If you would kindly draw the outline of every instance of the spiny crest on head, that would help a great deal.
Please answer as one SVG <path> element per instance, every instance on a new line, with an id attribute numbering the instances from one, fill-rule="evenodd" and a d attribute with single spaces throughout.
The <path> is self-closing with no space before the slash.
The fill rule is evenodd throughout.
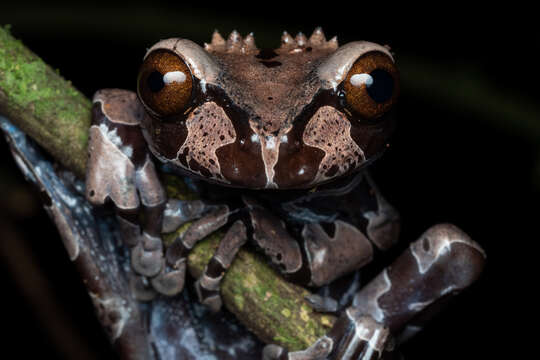
<path id="1" fill-rule="evenodd" d="M 337 37 L 327 40 L 321 27 L 317 27 L 309 38 L 309 40 L 303 33 L 299 32 L 294 38 L 284 30 L 281 40 L 281 45 L 278 51 L 293 53 L 302 51 L 307 48 L 311 48 L 314 50 L 336 50 L 338 47 Z"/>
<path id="2" fill-rule="evenodd" d="M 210 44 L 206 43 L 204 45 L 205 50 L 209 52 L 234 53 L 245 54 L 247 55 L 257 53 L 259 50 L 255 43 L 255 39 L 253 33 L 248 34 L 244 39 L 235 29 L 230 34 L 226 41 L 216 29 L 212 36 Z"/>

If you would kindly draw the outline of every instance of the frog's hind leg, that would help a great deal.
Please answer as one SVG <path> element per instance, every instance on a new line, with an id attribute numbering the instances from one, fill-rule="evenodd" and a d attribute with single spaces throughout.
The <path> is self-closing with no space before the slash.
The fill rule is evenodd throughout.
<path id="1" fill-rule="evenodd" d="M 411 322 L 427 313 L 432 314 L 439 309 L 442 302 L 456 295 L 477 280 L 481 273 L 485 264 L 485 254 L 481 247 L 455 226 L 448 224 L 440 224 L 429 229 L 416 241 L 391 265 L 384 270 L 356 294 L 352 305 L 345 310 L 328 333 L 319 339 L 306 350 L 289 353 L 280 346 L 272 345 L 265 347 L 263 360 L 289 359 L 317 360 L 360 359 L 375 360 L 392 358 L 395 354 L 396 341 Z"/>
<path id="2" fill-rule="evenodd" d="M 375 360 L 386 351 L 391 351 L 393 346 L 389 338 L 398 337 L 412 322 L 428 313 L 432 315 L 441 308 L 441 303 L 453 297 L 477 280 L 483 269 L 486 257 L 482 248 L 460 229 L 450 224 L 440 224 L 430 228 L 417 240 L 396 260 L 356 294 L 353 303 L 341 317 L 327 336 L 334 340 L 333 359 L 341 359 L 340 354 L 369 350 L 371 342 L 375 343 L 375 330 L 384 329 L 389 334 L 388 339 L 372 350 Z M 371 324 L 364 333 L 369 333 L 370 337 L 365 339 L 363 344 L 354 334 L 362 333 L 360 320 L 367 321 Z"/>

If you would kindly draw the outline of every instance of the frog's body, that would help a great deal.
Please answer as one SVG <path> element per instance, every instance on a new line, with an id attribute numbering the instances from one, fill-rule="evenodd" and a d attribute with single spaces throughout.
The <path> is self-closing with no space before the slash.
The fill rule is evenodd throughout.
<path id="1" fill-rule="evenodd" d="M 122 90 L 100 90 L 94 97 L 93 124 L 90 130 L 90 157 L 87 179 L 87 196 L 94 204 L 102 204 L 109 198 L 116 207 L 126 244 L 132 248 L 132 266 L 140 276 L 134 288 L 141 298 L 147 298 L 153 289 L 161 294 L 174 295 L 183 289 L 187 254 L 196 242 L 215 230 L 231 224 L 214 256 L 196 285 L 200 300 L 216 310 L 221 306 L 219 283 L 239 248 L 249 239 L 266 254 L 284 275 L 312 286 L 321 286 L 370 262 L 376 249 L 387 250 L 397 239 L 399 226 L 397 212 L 384 200 L 363 168 L 383 152 L 394 124 L 392 108 L 399 91 L 398 75 L 392 56 L 386 47 L 367 42 L 355 42 L 339 47 L 335 39 L 327 40 L 318 28 L 309 39 L 300 33 L 295 39 L 284 33 L 280 49 L 259 51 L 251 34 L 243 39 L 234 31 L 226 41 L 217 32 L 205 49 L 185 39 L 164 39 L 149 49 L 139 75 L 138 94 Z M 415 304 L 429 304 L 449 290 L 461 289 L 476 277 L 483 261 L 481 249 L 464 234 L 451 226 L 438 226 L 424 241 L 423 250 L 404 257 L 416 271 L 409 275 L 423 287 L 414 297 L 400 298 L 404 290 L 393 286 L 395 281 L 402 283 L 401 275 L 385 273 L 375 280 L 370 294 L 360 292 L 331 333 L 304 352 L 287 354 L 279 348 L 268 348 L 268 358 L 312 359 L 378 358 L 389 350 L 389 332 L 401 331 L 407 320 L 424 308 Z M 167 201 L 150 154 L 182 176 L 191 176 L 203 199 L 196 201 Z M 433 249 L 450 248 L 453 241 L 462 245 L 457 254 L 471 259 L 474 270 L 462 278 L 457 273 L 442 280 L 425 275 L 433 265 L 444 266 L 456 256 L 447 259 Z M 194 221 L 186 232 L 164 251 L 159 233 L 172 231 L 187 221 Z M 400 305 L 378 303 L 380 296 L 395 293 Z M 318 308 L 328 308 L 326 299 L 312 298 Z M 137 218 L 140 208 L 145 214 L 145 224 L 140 229 Z M 358 340 L 348 337 L 351 331 L 357 332 Z"/>

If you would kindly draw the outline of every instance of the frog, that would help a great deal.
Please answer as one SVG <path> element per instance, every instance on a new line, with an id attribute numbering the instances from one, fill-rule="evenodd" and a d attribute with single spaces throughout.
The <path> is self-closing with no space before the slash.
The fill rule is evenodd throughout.
<path id="1" fill-rule="evenodd" d="M 399 241 L 400 215 L 381 193 L 367 168 L 386 151 L 396 124 L 396 105 L 400 90 L 399 72 L 391 48 L 368 41 L 355 41 L 339 46 L 336 36 L 328 40 L 320 27 L 308 37 L 301 32 L 294 37 L 284 31 L 278 49 L 258 49 L 252 32 L 244 37 L 235 30 L 225 39 L 217 30 L 203 47 L 188 39 L 172 38 L 159 41 L 147 50 L 137 77 L 137 90 L 101 89 L 93 97 L 85 196 L 96 207 L 112 202 L 135 275 L 132 288 L 139 300 L 151 300 L 155 295 L 176 296 L 185 286 L 187 256 L 197 243 L 217 230 L 225 233 L 202 275 L 194 282 L 198 300 L 214 312 L 223 307 L 219 285 L 238 252 L 247 243 L 261 253 L 284 278 L 317 289 L 370 264 L 376 255 L 392 248 Z M 395 355 L 396 344 L 403 334 L 418 331 L 415 320 L 445 299 L 465 289 L 479 277 L 485 262 L 484 250 L 457 226 L 438 223 L 427 230 L 394 262 L 358 291 L 347 306 L 339 309 L 334 298 L 314 294 L 305 299 L 316 311 L 338 313 L 338 319 L 330 331 L 304 350 L 291 351 L 271 343 L 264 348 L 262 359 L 388 359 Z M 164 171 L 180 177 L 200 196 L 194 200 L 168 199 L 159 174 Z M 165 247 L 160 236 L 187 224 L 188 228 L 169 245 Z"/>

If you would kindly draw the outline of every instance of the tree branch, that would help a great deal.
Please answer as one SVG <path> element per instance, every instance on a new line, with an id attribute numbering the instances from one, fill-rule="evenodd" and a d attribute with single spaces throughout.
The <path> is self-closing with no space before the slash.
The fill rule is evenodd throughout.
<path id="1" fill-rule="evenodd" d="M 0 28 L 0 112 L 34 139 L 57 160 L 80 177 L 84 177 L 87 155 L 86 150 L 90 117 L 90 101 L 67 81 L 17 40 L 10 35 L 7 28 Z M 264 259 L 242 249 L 222 282 L 222 294 L 225 306 L 263 341 L 277 343 L 291 350 L 303 349 L 329 330 L 334 321 L 334 317 L 313 312 L 304 300 L 307 290 L 283 280 L 281 276 L 266 265 Z M 195 278 L 201 274 L 218 244 L 221 234 L 214 234 L 197 246 L 189 257 L 189 271 Z M 167 177 L 166 183 L 170 197 L 184 198 L 192 196 L 179 178 Z M 165 237 L 165 244 L 183 231 L 185 227 Z"/>

